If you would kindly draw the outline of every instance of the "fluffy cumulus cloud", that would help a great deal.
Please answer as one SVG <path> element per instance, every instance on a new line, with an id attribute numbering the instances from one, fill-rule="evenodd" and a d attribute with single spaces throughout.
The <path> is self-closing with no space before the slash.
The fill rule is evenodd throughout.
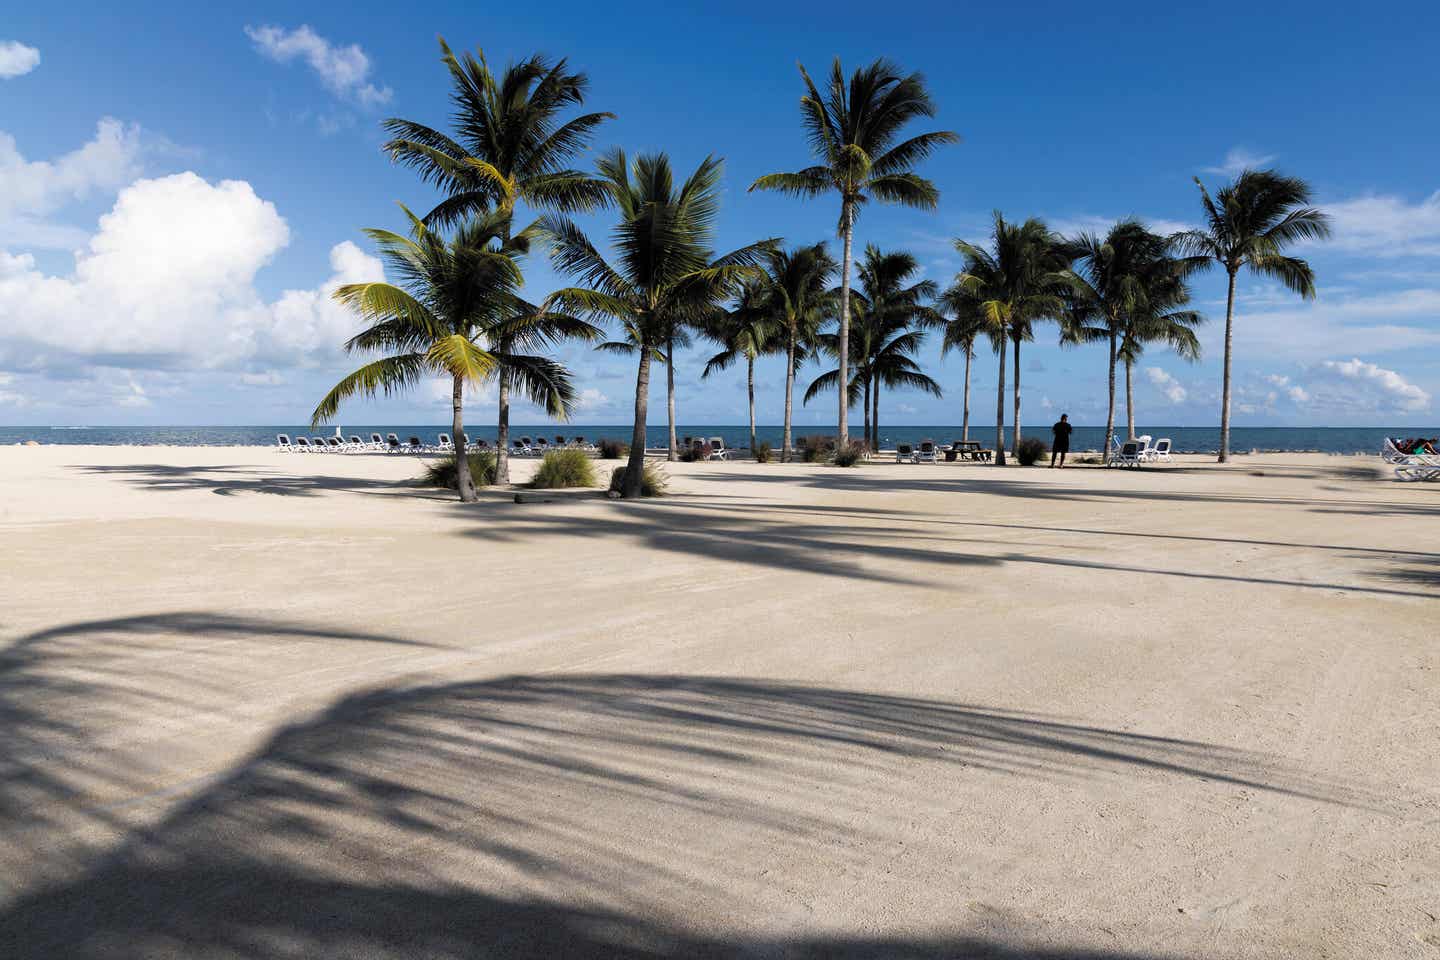
<path id="1" fill-rule="evenodd" d="M 87 237 L 83 231 L 51 222 L 51 216 L 64 205 L 99 193 L 112 191 L 134 180 L 141 173 L 143 146 L 140 127 L 106 117 L 98 123 L 93 137 L 81 146 L 50 161 L 26 160 L 12 136 L 0 130 L 0 242 L 22 247 L 72 249 L 83 244 Z"/>
<path id="2" fill-rule="evenodd" d="M 299 59 L 304 61 L 318 77 L 325 89 L 338 98 L 367 107 L 379 106 L 390 101 L 393 95 L 390 88 L 377 85 L 370 80 L 372 65 L 367 53 L 357 44 L 342 46 L 334 44 L 305 24 L 291 31 L 271 24 L 257 27 L 246 26 L 245 31 L 259 53 L 275 62 L 286 63 Z"/>
<path id="3" fill-rule="evenodd" d="M 258 197 L 248 183 L 230 180 L 213 183 L 189 172 L 137 181 L 121 191 L 112 210 L 100 219 L 98 229 L 76 256 L 75 270 L 66 276 L 40 272 L 32 255 L 0 253 L 0 346 L 7 355 L 27 358 L 29 367 L 75 359 L 124 368 L 207 368 L 261 364 L 279 359 L 292 366 L 332 354 L 353 327 L 355 321 L 329 299 L 336 284 L 383 278 L 380 263 L 347 241 L 331 251 L 332 277 L 317 289 L 285 291 L 275 302 L 265 302 L 254 286 L 256 274 L 289 242 L 289 227 L 272 204 Z"/>
<path id="4" fill-rule="evenodd" d="M 1272 374 L 1264 378 L 1267 383 L 1281 391 L 1296 405 L 1304 405 L 1310 401 L 1310 395 L 1304 387 L 1292 381 L 1290 377 L 1284 375 Z"/>
<path id="5" fill-rule="evenodd" d="M 1257 153 L 1242 146 L 1236 146 L 1228 150 L 1223 161 L 1216 165 L 1202 167 L 1202 172 L 1232 177 L 1247 169 L 1258 169 L 1268 167 L 1276 160 L 1275 155 Z"/>
<path id="6" fill-rule="evenodd" d="M 41 60 L 40 51 L 17 41 L 0 41 L 0 80 L 14 78 L 27 74 L 36 68 Z"/>
<path id="7" fill-rule="evenodd" d="M 1159 367 L 1148 367 L 1145 371 L 1148 381 L 1159 390 L 1171 404 L 1179 405 L 1184 403 L 1189 395 L 1186 388 L 1177 381 L 1170 373 Z"/>
<path id="8" fill-rule="evenodd" d="M 1356 358 L 1338 361 L 1323 361 L 1315 375 L 1345 386 L 1340 401 L 1349 405 L 1358 404 L 1373 410 L 1413 413 L 1428 410 L 1431 397 L 1425 390 L 1410 382 L 1399 373 Z"/>

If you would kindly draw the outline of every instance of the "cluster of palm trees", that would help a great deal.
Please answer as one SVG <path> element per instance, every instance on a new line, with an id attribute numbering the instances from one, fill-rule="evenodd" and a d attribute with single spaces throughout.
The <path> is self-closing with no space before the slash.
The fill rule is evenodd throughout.
<path id="1" fill-rule="evenodd" d="M 832 193 L 840 199 L 838 263 L 822 243 L 789 248 L 771 237 L 719 255 L 712 247 L 722 182 L 722 161 L 709 156 L 681 180 L 664 153 L 602 152 L 593 173 L 572 168 L 610 113 L 582 112 L 588 81 L 562 61 L 533 56 L 495 75 L 481 53 L 458 56 L 441 40 L 442 58 L 451 80 L 451 133 L 403 119 L 385 120 L 387 153 L 443 195 L 423 218 L 406 211 L 410 236 L 369 230 L 396 282 L 346 285 L 335 296 L 371 324 L 345 348 L 386 354 L 342 380 L 313 411 L 316 424 L 333 416 L 346 397 L 407 389 L 427 376 L 444 375 L 450 384 L 457 456 L 464 456 L 463 402 L 467 390 L 493 383 L 499 397 L 497 481 L 506 483 L 510 401 L 516 391 L 560 419 L 568 416 L 577 400 L 572 374 L 546 354 L 568 339 L 633 356 L 636 364 L 634 434 L 621 493 L 640 495 L 652 364 L 666 366 L 669 456 L 676 458 L 675 353 L 700 335 L 720 346 L 705 368 L 706 377 L 744 358 L 749 392 L 751 447 L 755 447 L 755 361 L 768 354 L 785 357 L 783 460 L 791 456 L 794 380 L 806 360 L 828 358 L 835 364 L 810 383 L 803 401 L 836 391 L 839 442 L 849 443 L 848 410 L 862 404 L 866 444 L 878 447 L 881 389 L 918 389 L 940 397 L 941 386 L 922 371 L 916 356 L 929 331 L 941 332 L 943 352 L 960 351 L 965 361 L 962 431 L 968 440 L 970 367 L 981 339 L 999 355 L 996 462 L 1003 464 L 1006 355 L 1013 345 L 1013 440 L 1020 441 L 1020 347 L 1043 321 L 1056 323 L 1061 344 L 1107 343 L 1110 367 L 1109 430 L 1114 428 L 1116 366 L 1125 365 L 1129 419 L 1132 367 L 1147 344 L 1162 342 L 1188 358 L 1199 356 L 1187 278 L 1217 262 L 1229 273 L 1221 460 L 1228 452 L 1231 332 L 1236 275 L 1242 267 L 1276 278 L 1304 296 L 1314 296 L 1313 277 L 1306 262 L 1282 254 L 1286 244 L 1327 235 L 1326 216 L 1311 207 L 1305 183 L 1267 171 L 1247 171 L 1212 198 L 1201 184 L 1206 228 L 1164 238 L 1135 221 L 1121 221 L 1105 236 L 1058 237 L 1035 218 L 1015 225 L 996 212 L 988 244 L 954 241 L 964 266 L 948 289 L 918 278 L 919 265 L 911 254 L 867 244 L 852 286 L 854 228 L 861 208 L 873 200 L 934 209 L 939 190 L 914 169 L 938 148 L 960 139 L 948 130 L 901 136 L 911 121 L 937 112 L 921 77 L 881 59 L 846 76 L 837 58 L 822 93 L 802 67 L 801 117 L 814 165 L 761 177 L 750 187 L 809 198 Z M 524 259 L 537 241 L 571 283 L 537 304 L 521 298 Z M 604 245 L 593 242 L 571 216 L 604 208 L 617 214 Z M 515 211 L 521 203 L 541 215 L 517 230 Z M 467 471 L 459 470 L 462 500 L 476 497 Z M 602 323 L 620 335 L 603 341 Z"/>

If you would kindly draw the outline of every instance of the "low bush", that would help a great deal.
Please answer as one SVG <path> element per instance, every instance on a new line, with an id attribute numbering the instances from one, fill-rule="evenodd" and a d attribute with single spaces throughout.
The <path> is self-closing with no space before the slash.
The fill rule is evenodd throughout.
<path id="1" fill-rule="evenodd" d="M 836 445 L 835 438 L 821 435 L 808 435 L 800 437 L 796 440 L 796 450 L 799 454 L 802 461 L 808 463 L 824 462 L 829 458 Z"/>
<path id="2" fill-rule="evenodd" d="M 681 462 L 685 462 L 689 463 L 702 461 L 708 459 L 703 445 L 693 443 L 684 447 L 679 451 L 678 458 Z"/>
<path id="3" fill-rule="evenodd" d="M 529 485 L 537 489 L 550 489 L 584 487 L 593 487 L 597 485 L 594 466 L 589 456 L 583 450 L 568 449 L 546 452 Z"/>
<path id="4" fill-rule="evenodd" d="M 668 487 L 668 477 L 658 465 L 648 461 L 644 463 L 641 487 L 641 497 L 657 497 L 665 495 Z M 617 467 L 612 471 L 609 489 L 614 492 L 621 492 L 626 467 Z"/>
<path id="5" fill-rule="evenodd" d="M 834 465 L 841 467 L 853 467 L 863 460 L 866 450 L 865 444 L 855 441 L 849 441 L 836 449 L 831 460 Z"/>
<path id="6" fill-rule="evenodd" d="M 1048 445 L 1038 438 L 1023 438 L 1015 450 L 1015 457 L 1022 466 L 1032 466 L 1044 457 L 1049 451 Z"/>
<path id="7" fill-rule="evenodd" d="M 621 459 L 628 456 L 629 446 L 622 441 L 612 438 L 601 438 L 597 444 L 599 458 L 608 460 Z"/>
<path id="8" fill-rule="evenodd" d="M 455 455 L 431 463 L 427 466 L 423 479 L 427 485 L 458 490 L 458 478 Z M 475 486 L 486 486 L 495 483 L 496 458 L 493 451 L 467 453 L 466 457 Z"/>
<path id="9" fill-rule="evenodd" d="M 769 463 L 772 458 L 773 444 L 764 441 L 758 443 L 752 451 L 757 463 Z"/>

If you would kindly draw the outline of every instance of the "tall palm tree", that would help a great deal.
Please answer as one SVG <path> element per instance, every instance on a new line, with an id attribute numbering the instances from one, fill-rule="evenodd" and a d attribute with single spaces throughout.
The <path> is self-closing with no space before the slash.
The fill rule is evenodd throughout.
<path id="1" fill-rule="evenodd" d="M 428 225 L 450 226 L 489 208 L 510 212 L 519 201 L 535 209 L 568 212 L 591 210 L 608 202 L 605 185 L 593 175 L 568 167 L 573 158 L 587 149 L 597 127 L 614 114 L 602 112 L 584 113 L 563 120 L 564 113 L 583 104 L 589 80 L 583 73 L 570 72 L 566 60 L 551 61 L 538 54 L 511 65 L 497 78 L 480 50 L 457 57 L 441 38 L 442 62 L 450 74 L 453 136 L 417 122 L 392 117 L 382 123 L 390 138 L 382 147 L 396 163 L 416 170 L 423 180 L 446 195 L 424 218 Z M 497 480 L 508 482 L 508 436 L 510 393 L 518 384 L 505 368 L 498 375 Z"/>
<path id="2" fill-rule="evenodd" d="M 602 156 L 597 166 L 620 216 L 610 238 L 617 254 L 614 266 L 603 257 L 575 223 L 560 214 L 543 217 L 540 229 L 550 245 L 552 261 L 561 272 L 574 275 L 582 285 L 551 294 L 557 303 L 619 322 L 638 357 L 631 451 L 620 492 L 628 498 L 640 496 L 643 474 L 650 368 L 654 355 L 681 326 L 702 324 L 745 280 L 760 275 L 756 265 L 774 241 L 751 244 L 716 259 L 710 246 L 719 205 L 722 161 L 708 156 L 677 189 L 668 157 L 662 153 L 638 155 L 631 164 L 622 150 L 614 150 Z"/>
<path id="3" fill-rule="evenodd" d="M 1177 248 L 1197 263 L 1219 263 L 1226 271 L 1228 280 L 1224 354 L 1219 462 L 1229 461 L 1232 341 L 1236 277 L 1242 267 L 1276 280 L 1305 299 L 1315 298 L 1314 273 L 1305 260 L 1284 255 L 1282 251 L 1293 243 L 1330 237 L 1329 216 L 1311 206 L 1311 188 L 1303 179 L 1284 176 L 1272 170 L 1245 170 L 1212 197 L 1197 177 L 1206 222 L 1203 229 L 1181 232 L 1172 238 Z"/>
<path id="4" fill-rule="evenodd" d="M 371 324 L 345 344 L 346 352 L 367 351 L 387 353 L 343 378 L 319 403 L 312 415 L 312 425 L 333 418 L 343 401 L 355 395 L 391 394 L 411 387 L 429 375 L 446 375 L 452 385 L 452 432 L 456 449 L 458 482 L 461 501 L 475 501 L 476 492 L 465 462 L 466 450 L 462 403 L 466 386 L 480 383 L 498 371 L 502 362 L 512 364 L 533 400 L 544 405 L 553 416 L 564 418 L 575 400 L 569 372 L 553 361 L 535 357 L 500 356 L 487 345 L 493 340 L 514 345 L 533 343 L 526 331 L 579 323 L 524 302 L 516 293 L 523 281 L 519 259 L 529 247 L 530 232 L 509 236 L 509 213 L 494 210 L 463 223 L 449 241 L 407 210 L 412 232 L 408 238 L 385 230 L 366 230 L 399 285 L 381 282 L 343 285 L 333 297 Z"/>
<path id="5" fill-rule="evenodd" d="M 829 284 L 837 266 L 822 242 L 815 245 L 788 250 L 774 249 L 765 258 L 765 274 L 762 280 L 765 308 L 778 328 L 786 360 L 781 461 L 789 463 L 792 446 L 793 396 L 795 376 L 812 351 L 821 325 L 835 298 Z"/>
<path id="6" fill-rule="evenodd" d="M 990 329 L 985 315 L 978 307 L 978 302 L 956 287 L 950 287 L 942 293 L 937 302 L 937 308 L 944 318 L 942 328 L 942 357 L 952 351 L 959 350 L 964 358 L 962 414 L 962 440 L 969 441 L 971 363 L 975 355 L 975 342 Z"/>
<path id="7" fill-rule="evenodd" d="M 755 362 L 762 355 L 779 353 L 784 344 L 768 302 L 765 281 L 756 277 L 742 284 L 733 309 L 718 312 L 703 327 L 703 334 L 723 348 L 708 360 L 702 374 L 702 379 L 708 379 L 712 373 L 726 369 L 742 356 L 746 363 L 749 428 L 749 449 L 753 452 L 757 445 L 755 402 Z"/>
<path id="8" fill-rule="evenodd" d="M 1116 403 L 1116 374 L 1121 345 L 1127 333 L 1131 317 L 1141 309 L 1144 296 L 1143 276 L 1146 265 L 1166 256 L 1166 241 L 1148 230 L 1138 220 L 1128 219 L 1113 224 L 1103 241 L 1091 233 L 1082 233 L 1068 241 L 1068 252 L 1073 262 L 1068 281 L 1066 316 L 1063 323 L 1062 343 L 1106 342 L 1108 346 L 1108 398 L 1105 440 L 1107 461 L 1110 455 L 1109 440 L 1114 431 Z"/>
<path id="9" fill-rule="evenodd" d="M 1127 439 L 1135 439 L 1133 384 L 1133 369 L 1148 344 L 1164 344 L 1184 360 L 1197 361 L 1202 353 L 1194 328 L 1206 320 L 1198 311 L 1182 309 L 1191 299 L 1185 276 L 1195 268 L 1193 264 L 1162 254 L 1140 265 L 1137 274 L 1138 297 L 1125 314 L 1123 332 L 1117 352 L 1125 367 L 1127 430 Z"/>
<path id="10" fill-rule="evenodd" d="M 923 342 L 925 329 L 940 323 L 940 316 L 926 304 L 938 291 L 934 281 L 907 282 L 920 268 L 914 256 L 904 251 L 884 252 L 870 243 L 859 268 L 860 290 L 851 292 L 852 319 L 847 355 L 850 362 L 849 403 L 859 398 L 864 405 L 865 442 L 872 450 L 878 448 L 879 399 L 881 387 L 917 389 L 941 397 L 940 385 L 922 373 L 913 356 Z M 839 368 L 817 376 L 804 397 L 805 403 L 824 390 L 835 389 L 839 381 Z M 816 342 L 821 349 L 839 359 L 839 331 L 821 335 Z"/>
<path id="11" fill-rule="evenodd" d="M 800 69 L 806 91 L 800 102 L 802 122 L 817 164 L 797 172 L 768 174 L 757 179 L 749 189 L 776 190 L 800 197 L 812 197 L 833 191 L 840 196 L 841 207 L 838 230 L 843 242 L 839 330 L 839 369 L 849 369 L 850 279 L 854 225 L 861 206 L 872 198 L 932 210 L 938 202 L 938 188 L 915 173 L 913 168 L 942 144 L 958 142 L 959 136 L 950 130 L 924 133 L 896 143 L 902 128 L 916 117 L 932 117 L 937 112 L 920 73 L 902 74 L 899 67 L 883 58 L 853 72 L 847 85 L 840 59 L 834 59 L 826 94 L 821 94 L 802 65 Z M 838 436 L 841 443 L 848 441 L 848 398 L 842 394 L 838 401 Z"/>
<path id="12" fill-rule="evenodd" d="M 1066 257 L 1056 239 L 1043 222 L 1033 217 L 1018 225 L 1007 222 L 999 211 L 994 211 L 990 250 L 958 239 L 953 244 L 965 263 L 951 288 L 960 299 L 964 313 L 982 316 L 990 335 L 997 340 L 999 360 L 997 389 L 996 466 L 1005 466 L 1004 415 L 1007 340 L 1023 337 L 1031 325 L 1039 319 L 1058 318 L 1063 315 Z M 1015 434 L 1019 434 L 1019 393 L 1015 398 Z"/>

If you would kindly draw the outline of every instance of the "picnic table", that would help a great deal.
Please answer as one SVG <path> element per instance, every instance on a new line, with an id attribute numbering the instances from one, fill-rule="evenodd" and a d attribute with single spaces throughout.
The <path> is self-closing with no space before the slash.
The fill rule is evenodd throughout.
<path id="1" fill-rule="evenodd" d="M 978 462 L 984 461 L 988 462 L 993 457 L 993 451 L 983 447 L 980 441 L 959 440 L 953 442 L 947 452 L 947 460 L 966 459 Z"/>

